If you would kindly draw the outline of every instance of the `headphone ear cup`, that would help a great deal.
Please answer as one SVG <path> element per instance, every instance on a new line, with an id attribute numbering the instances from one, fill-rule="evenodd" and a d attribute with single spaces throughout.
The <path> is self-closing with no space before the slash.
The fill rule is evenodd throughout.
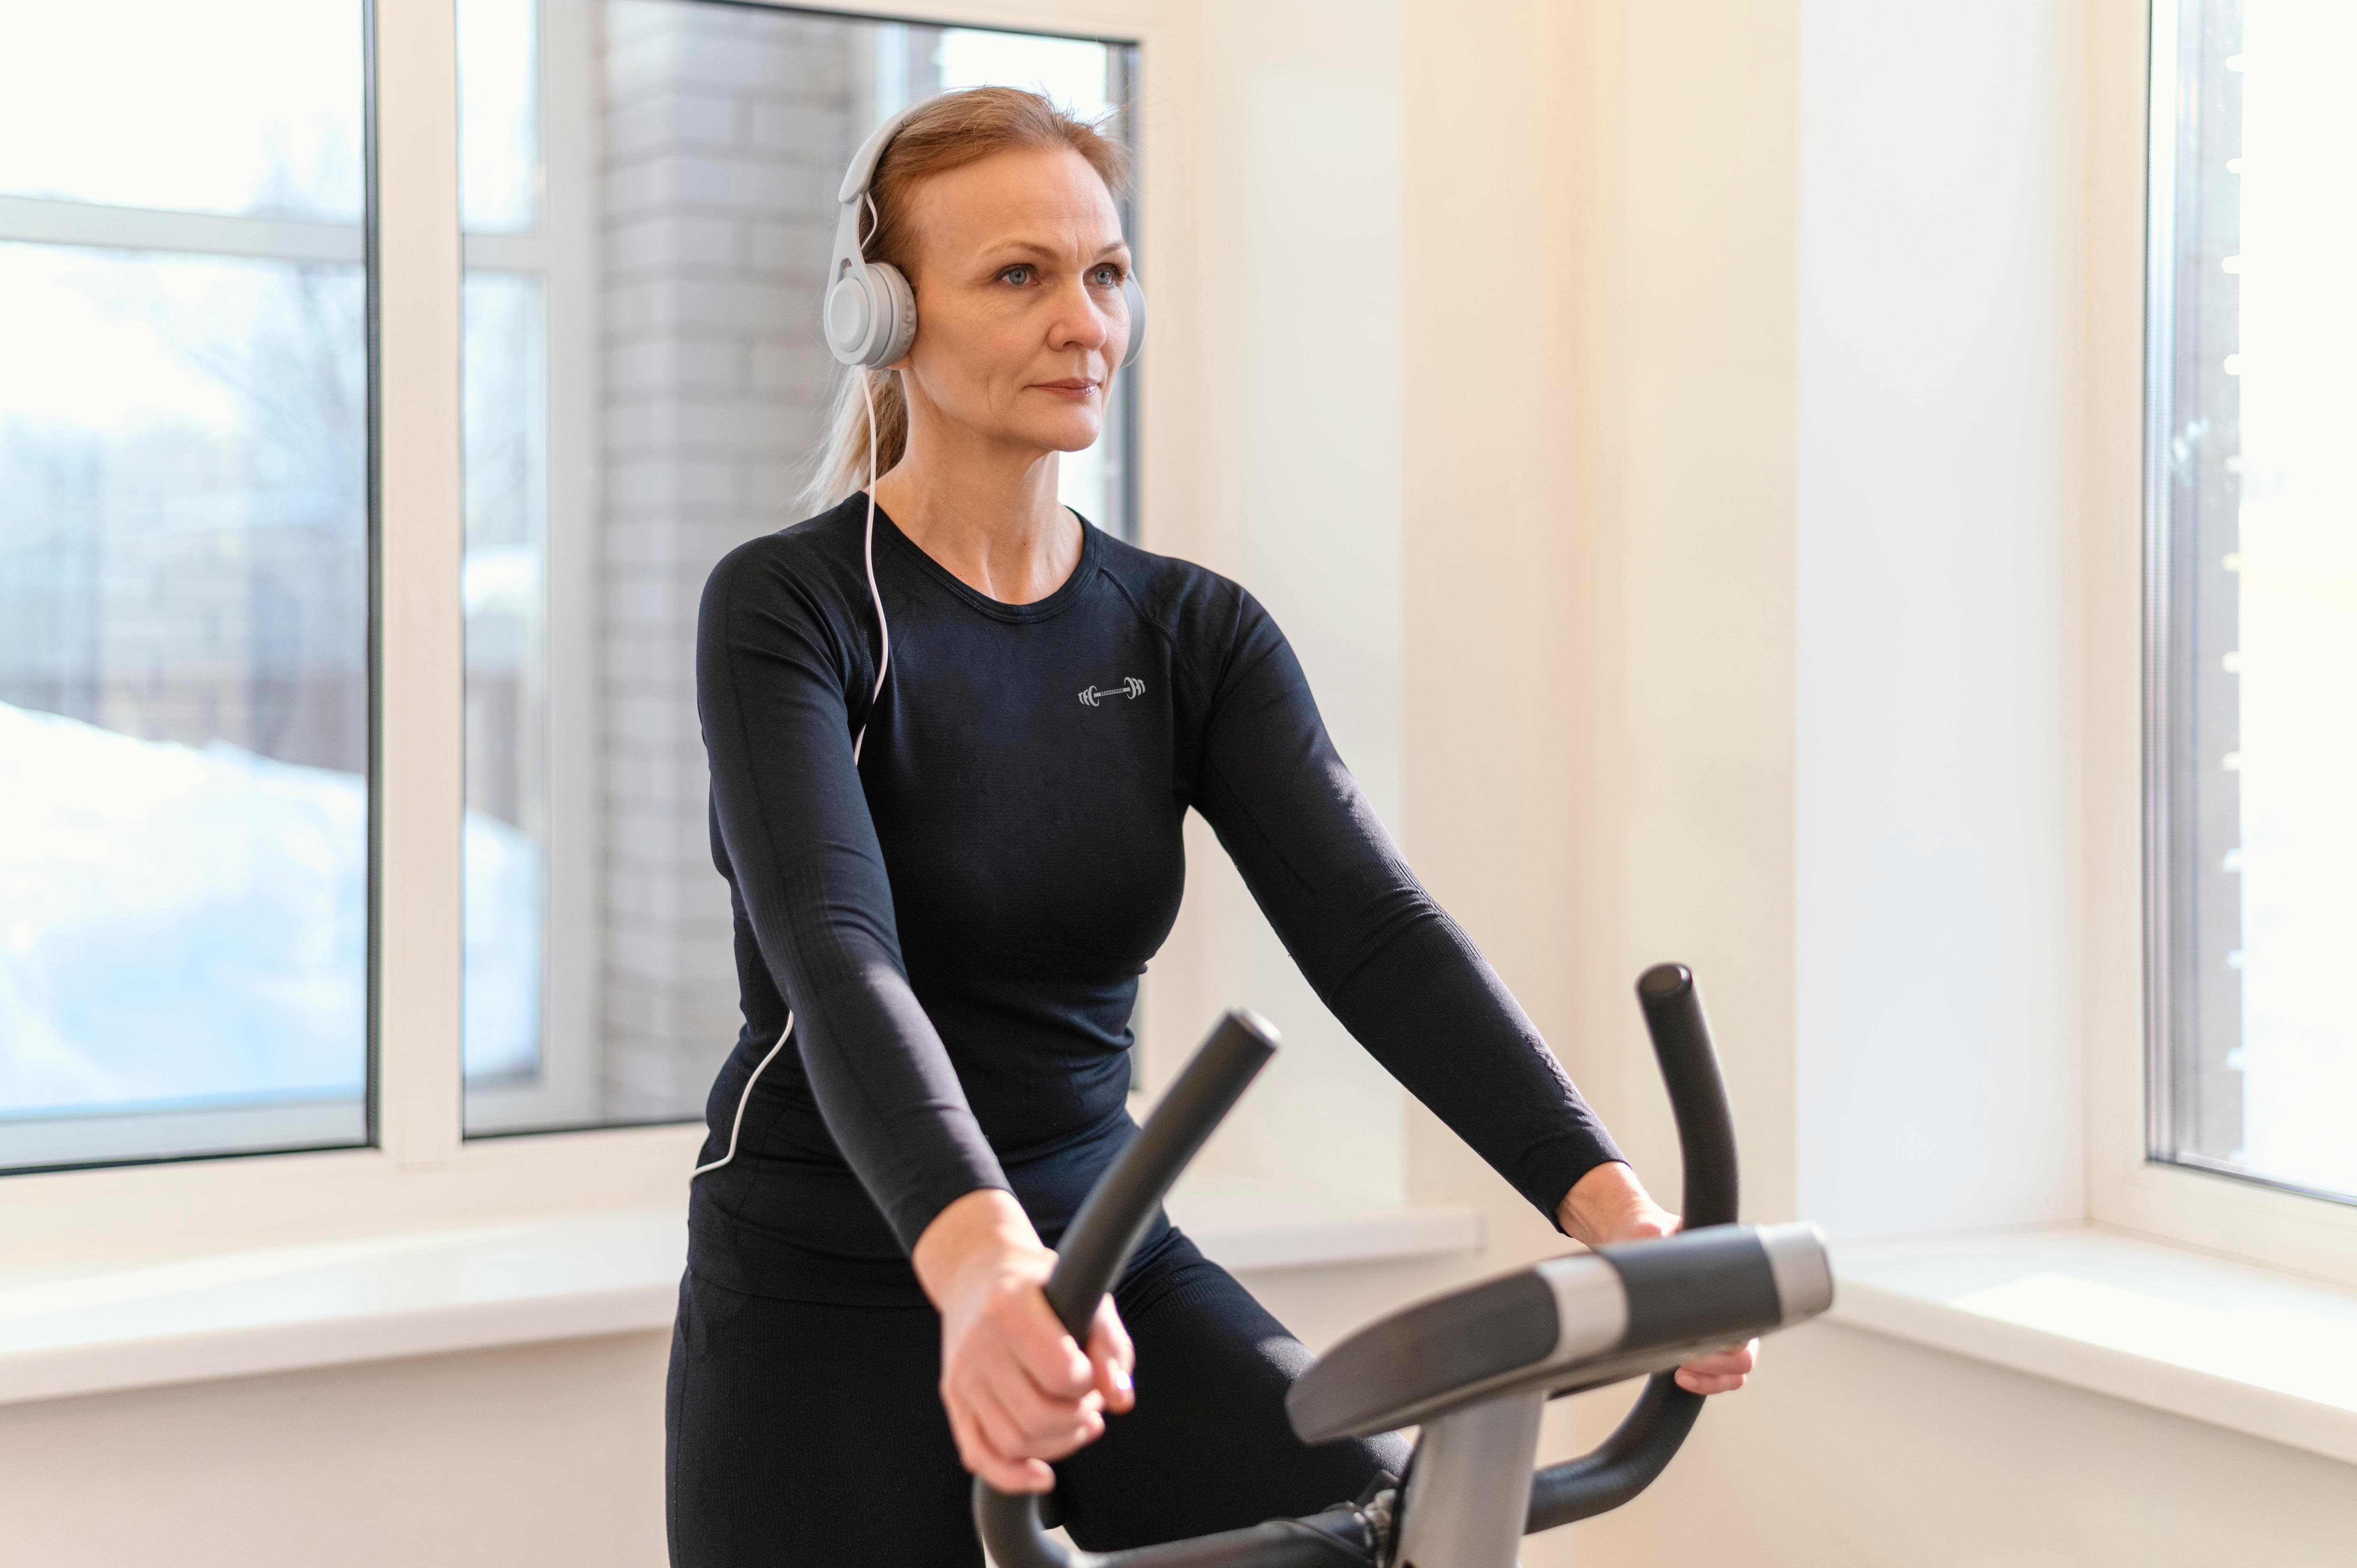
<path id="1" fill-rule="evenodd" d="M 888 263 L 861 263 L 849 268 L 828 291 L 823 310 L 823 331 L 833 356 L 844 365 L 873 369 L 892 363 L 906 354 L 915 334 L 915 305 L 912 291 L 900 271 Z"/>
<path id="2" fill-rule="evenodd" d="M 1121 367 L 1125 369 L 1135 361 L 1145 339 L 1146 325 L 1146 308 L 1144 295 L 1136 276 L 1133 274 L 1124 278 L 1123 293 L 1129 317 L 1129 333 Z"/>
<path id="3" fill-rule="evenodd" d="M 876 334 L 876 349 L 861 361 L 870 368 L 881 368 L 903 358 L 912 346 L 917 326 L 916 305 L 912 287 L 898 267 L 888 263 L 871 263 L 865 269 L 872 282 L 871 294 L 882 316 L 882 327 Z"/>
<path id="4" fill-rule="evenodd" d="M 832 356 L 847 367 L 863 365 L 876 315 L 863 266 L 853 264 L 828 289 L 822 306 L 822 330 Z"/>

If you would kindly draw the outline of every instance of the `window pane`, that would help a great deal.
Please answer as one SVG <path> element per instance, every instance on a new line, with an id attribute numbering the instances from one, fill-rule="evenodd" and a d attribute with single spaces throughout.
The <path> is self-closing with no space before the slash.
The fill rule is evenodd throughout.
<path id="1" fill-rule="evenodd" d="M 0 242 L 0 1166 L 358 1142 L 365 1135 L 368 809 L 367 564 L 363 278 L 357 265 Z"/>
<path id="2" fill-rule="evenodd" d="M 2357 104 L 2346 86 L 2357 65 L 2357 11 L 2332 0 L 2210 0 L 2183 8 L 2175 202 L 2164 231 L 2173 260 L 2173 370 L 2167 386 L 2166 531 L 2155 576 L 2170 593 L 2158 679 L 2169 816 L 2160 872 L 2169 895 L 2159 970 L 2167 977 L 2157 1155 L 2314 1189 L 2357 1196 L 2357 815 L 2351 807 L 2357 748 L 2348 694 L 2357 688 L 2357 476 L 2346 459 L 2357 417 L 2357 299 L 2346 281 L 2357 261 Z"/>
<path id="3" fill-rule="evenodd" d="M 466 624 L 465 1067 L 469 1078 L 485 1080 L 533 1076 L 539 1065 L 544 845 L 545 842 L 545 640 L 543 612 L 546 470 L 543 282 L 536 274 L 472 272 L 463 285 L 466 515 L 462 593 Z"/>
<path id="4" fill-rule="evenodd" d="M 473 233 L 528 231 L 538 224 L 541 187 L 538 9 L 535 0 L 458 0 L 457 18 L 459 32 L 461 141 L 460 187 L 463 227 Z"/>
<path id="5" fill-rule="evenodd" d="M 694 627 L 705 576 L 730 547 L 800 520 L 795 499 L 839 375 L 814 328 L 839 180 L 849 153 L 886 114 L 943 88 L 998 81 L 1037 88 L 1092 116 L 1124 102 L 1132 51 L 1087 41 L 860 20 L 685 0 L 542 0 L 532 45 L 520 0 L 461 0 L 462 161 L 469 193 L 466 342 L 468 550 L 467 1126 L 470 1133 L 695 1117 L 739 1026 L 727 889 L 712 867 L 693 677 Z M 1064 498 L 1101 527 L 1127 530 L 1125 392 L 1097 449 L 1063 460 Z M 477 190 L 539 190 L 535 219 L 493 218 Z M 538 141 L 523 111 L 479 112 L 478 102 L 538 106 Z M 498 9 L 499 26 L 469 20 L 469 6 Z"/>
<path id="6" fill-rule="evenodd" d="M 143 208 L 357 223 L 361 212 L 361 7 L 335 0 L 91 0 L 48 5 L 16 0 L 0 10 L 0 194 Z"/>

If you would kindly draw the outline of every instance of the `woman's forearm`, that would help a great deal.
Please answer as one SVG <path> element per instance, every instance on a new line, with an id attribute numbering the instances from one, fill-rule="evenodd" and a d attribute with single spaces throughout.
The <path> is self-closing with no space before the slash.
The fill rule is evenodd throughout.
<path id="1" fill-rule="evenodd" d="M 1676 1217 L 1666 1212 L 1648 1193 L 1628 1163 L 1609 1160 L 1590 1169 L 1576 1182 L 1556 1208 L 1556 1220 L 1566 1233 L 1589 1248 L 1645 1236 L 1670 1234 L 1676 1225 Z"/>
<path id="2" fill-rule="evenodd" d="M 946 1312 L 963 1283 L 982 1272 L 999 1273 L 1011 1259 L 1032 1258 L 1047 1252 L 1027 1215 L 1010 1192 L 997 1188 L 977 1188 L 946 1205 L 920 1235 L 909 1255 L 920 1286 L 937 1309 Z"/>

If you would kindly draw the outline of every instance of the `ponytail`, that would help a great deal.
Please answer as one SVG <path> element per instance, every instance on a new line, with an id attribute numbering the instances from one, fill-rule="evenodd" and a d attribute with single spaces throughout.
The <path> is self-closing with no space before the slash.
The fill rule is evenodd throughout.
<path id="1" fill-rule="evenodd" d="M 828 433 L 813 461 L 811 477 L 801 496 L 805 515 L 817 515 L 867 487 L 870 479 L 867 399 L 862 396 L 861 378 L 866 377 L 873 399 L 876 419 L 875 465 L 877 475 L 890 471 L 905 455 L 909 425 L 907 405 L 899 371 L 850 368 L 840 378 L 830 415 Z"/>

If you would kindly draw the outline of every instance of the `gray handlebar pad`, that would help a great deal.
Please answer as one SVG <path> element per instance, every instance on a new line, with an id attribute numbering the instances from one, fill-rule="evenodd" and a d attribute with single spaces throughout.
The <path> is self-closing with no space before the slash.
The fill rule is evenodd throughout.
<path id="1" fill-rule="evenodd" d="M 1082 1345 L 1101 1298 L 1112 1288 L 1178 1176 L 1276 1050 L 1274 1026 L 1245 1009 L 1226 1014 L 1162 1098 L 1139 1133 L 1099 1180 L 1065 1232 L 1045 1294 L 1061 1324 Z M 1308 1521 L 1283 1522 L 1117 1555 L 1119 1562 L 1145 1568 L 1201 1568 L 1250 1563 L 1265 1568 L 1311 1568 L 1366 1559 L 1348 1556 L 1342 1541 Z M 1072 1554 L 1044 1535 L 1035 1496 L 1000 1494 L 977 1477 L 974 1490 L 974 1515 L 983 1540 L 1000 1568 L 1073 1568 L 1109 1561 L 1092 1553 Z"/>
<path id="2" fill-rule="evenodd" d="M 1557 1258 L 1403 1308 L 1332 1346 L 1295 1380 L 1286 1402 L 1297 1435 L 1308 1444 L 1390 1431 L 1522 1392 L 1569 1393 L 1674 1368 L 1701 1350 L 1743 1341 L 1814 1316 L 1831 1304 L 1832 1280 L 1821 1237 L 1812 1225 L 1719 1226 Z"/>

